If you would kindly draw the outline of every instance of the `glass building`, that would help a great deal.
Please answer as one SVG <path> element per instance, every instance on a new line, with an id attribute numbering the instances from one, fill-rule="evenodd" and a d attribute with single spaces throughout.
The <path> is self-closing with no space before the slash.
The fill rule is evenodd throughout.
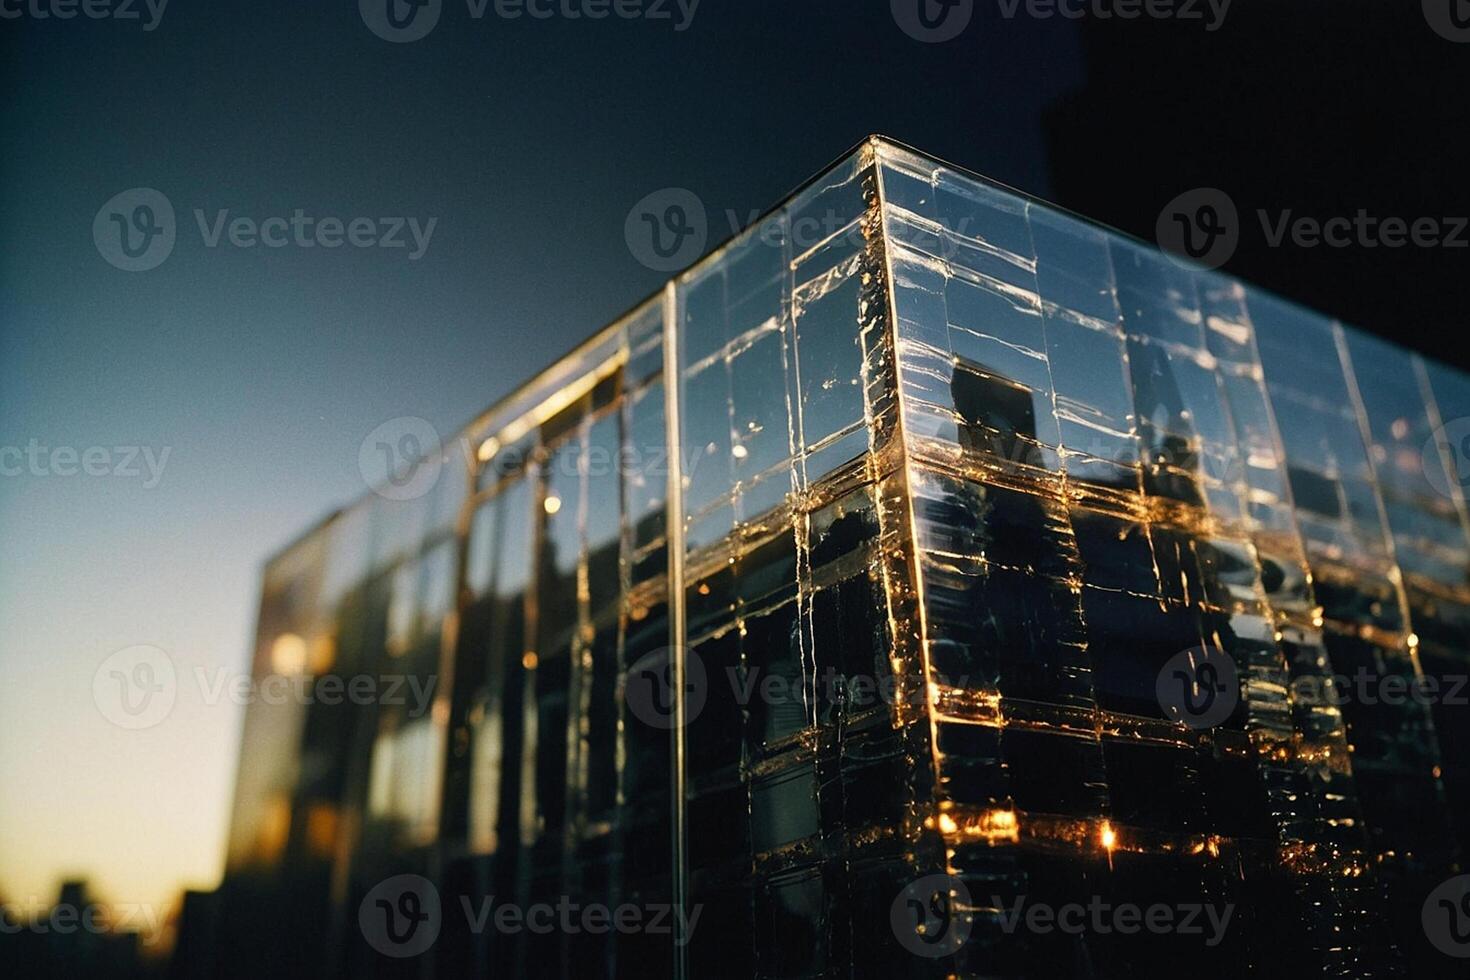
<path id="1" fill-rule="evenodd" d="M 1382 697 L 1464 677 L 1470 658 L 1470 548 L 1459 437 L 1470 436 L 1470 377 L 876 137 L 447 442 L 432 489 L 409 500 L 375 492 L 309 532 L 267 565 L 253 669 L 257 678 L 396 678 L 403 697 L 285 699 L 248 708 L 223 893 L 220 973 L 234 976 L 570 977 L 1210 977 L 1459 975 L 1425 937 L 1420 908 L 1470 843 L 1470 712 L 1451 697 Z M 1223 932 L 1032 929 L 1010 916 L 1017 904 L 1229 907 Z M 502 929 L 467 914 L 489 895 L 499 904 L 698 909 L 687 930 Z M 414 956 L 386 954 L 363 927 L 380 882 L 421 875 L 437 897 L 436 938 Z M 1219 673 L 1180 675 L 1185 715 L 1166 696 L 1179 660 Z M 1208 701 L 1224 706 L 1206 725 L 1186 716 Z"/>

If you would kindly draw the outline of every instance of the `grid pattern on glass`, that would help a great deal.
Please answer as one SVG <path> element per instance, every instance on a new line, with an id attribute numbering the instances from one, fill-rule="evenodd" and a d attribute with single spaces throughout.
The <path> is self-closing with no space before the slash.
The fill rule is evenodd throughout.
<path id="1" fill-rule="evenodd" d="M 1466 770 L 1466 711 L 1449 692 L 1464 684 L 1470 662 L 1465 638 L 1470 635 L 1470 558 L 1463 492 L 1456 473 L 1453 441 L 1422 358 L 1380 340 L 1339 327 L 1338 338 L 1343 364 L 1354 380 L 1360 426 L 1367 440 L 1412 629 L 1411 662 L 1403 665 L 1405 676 L 1431 684 L 1442 694 L 1430 697 L 1430 718 L 1406 718 L 1404 723 L 1423 726 L 1417 733 L 1406 731 L 1404 736 L 1439 750 L 1436 756 L 1419 758 L 1438 770 L 1462 850 L 1469 839 L 1470 819 L 1461 805 L 1470 791 Z M 1434 827 L 1441 826 L 1436 812 Z"/>
<path id="2" fill-rule="evenodd" d="M 1470 440 L 1470 377 L 1414 355 L 1413 359 L 1427 405 L 1433 432 L 1419 446 L 1425 478 L 1433 491 L 1453 500 L 1462 515 L 1466 513 L 1465 489 L 1470 483 Z M 1456 823 L 1461 855 L 1470 854 L 1470 712 L 1449 703 L 1437 708 L 1434 719 L 1440 745 L 1445 786 L 1453 819 Z M 1463 639 L 1470 629 L 1464 622 L 1464 600 L 1460 592 L 1466 577 L 1459 575 L 1449 601 L 1437 604 L 1455 633 L 1424 642 L 1420 655 L 1426 675 L 1435 678 L 1441 692 L 1464 686 L 1470 674 L 1470 646 Z M 1385 452 L 1398 456 L 1408 451 L 1407 437 Z M 1459 541 L 1448 533 L 1435 547 L 1453 549 Z M 1423 508 L 1437 513 L 1443 504 L 1417 498 Z M 1374 411 L 1372 395 L 1365 388 L 1364 397 L 1371 417 Z M 1437 581 L 1431 592 L 1443 596 L 1445 581 Z M 1391 422 L 1390 432 L 1396 434 Z"/>
<path id="3" fill-rule="evenodd" d="M 1338 778 L 1327 793 L 1312 776 L 1348 762 L 1339 721 L 1296 712 L 1287 688 L 1294 659 L 1323 664 L 1310 617 L 1291 635 L 1282 634 L 1264 582 L 1279 577 L 1259 560 L 1250 509 L 1256 496 L 1246 475 L 1253 424 L 1256 453 L 1279 457 L 1244 316 L 1227 327 L 1207 289 L 1215 326 L 1234 330 L 1238 370 L 1224 370 L 1207 334 L 1197 274 L 1143 248 L 901 152 L 885 152 L 884 186 L 914 507 L 936 700 L 942 790 L 981 772 L 978 824 L 991 827 L 999 810 L 1022 839 L 1020 862 L 991 848 L 950 867 L 988 881 L 999 873 L 1065 881 L 1026 841 L 1055 835 L 1086 856 L 1106 849 L 1110 890 L 1163 897 L 1181 870 L 1193 885 L 1271 908 L 1250 927 L 1258 937 L 1286 918 L 1312 937 L 1310 952 L 1293 936 L 1292 953 L 1304 968 L 1360 968 L 1377 940 L 1365 888 L 1337 881 L 1365 871 L 1365 843 L 1357 826 L 1352 780 Z M 1171 656 L 1204 646 L 1230 656 L 1243 679 L 1240 707 L 1206 736 L 1184 738 L 1162 718 L 1154 680 Z M 950 663 L 974 664 L 976 619 L 1001 635 L 1017 636 L 1037 622 L 1073 630 L 1072 686 L 1041 673 L 1049 666 L 1034 644 L 1003 643 L 980 688 L 946 695 Z M 1016 590 L 971 601 L 1009 568 L 1020 568 L 1033 595 L 1048 570 L 1082 602 L 1015 602 Z M 1087 751 L 1085 734 L 1059 755 L 1042 747 L 1067 728 L 1069 707 L 1098 720 L 1103 752 Z M 1091 800 L 1060 799 L 1046 779 L 1037 792 L 1025 777 L 1060 765 L 1082 777 L 1062 782 L 1096 789 Z M 993 737 L 948 738 L 946 712 L 957 706 Z M 1217 951 L 1222 961 L 1246 968 L 1268 954 L 1244 944 Z M 1284 898 L 1267 884 L 1283 858 L 1292 866 L 1296 894 Z M 1248 415 L 1237 425 L 1230 395 L 1244 377 L 1255 385 L 1237 396 Z M 959 843 L 970 829 L 950 811 L 941 826 Z M 966 395 L 976 376 L 992 389 L 988 400 Z M 1295 609 L 1305 611 L 1311 595 L 1299 574 Z M 1298 751 L 1302 725 L 1319 736 L 1311 750 Z M 1275 526 L 1300 553 L 1290 519 Z M 971 962 L 992 965 L 1007 955 L 998 948 Z M 1156 786 L 1172 784 L 1169 805 L 1161 809 Z M 1017 521 L 1027 505 L 1047 520 Z M 1095 956 L 1124 955 L 1100 940 Z"/>
<path id="4" fill-rule="evenodd" d="M 853 937 L 883 928 L 884 908 L 856 908 L 848 895 L 848 868 L 867 864 L 870 876 L 900 883 L 912 868 L 894 837 L 906 791 L 901 767 L 902 739 L 876 683 L 888 678 L 891 631 L 879 559 L 882 417 L 892 399 L 885 395 L 886 312 L 872 155 L 866 150 L 843 163 L 674 286 L 680 357 L 683 485 L 689 555 L 684 582 L 689 659 L 698 663 L 699 707 L 688 728 L 691 901 L 718 910 L 689 948 L 691 974 L 802 975 L 853 968 Z M 875 798 L 858 803 L 847 790 L 858 787 Z"/>
<path id="5" fill-rule="evenodd" d="M 1352 750 L 1352 766 L 1377 874 L 1389 888 L 1388 917 L 1402 921 L 1428 882 L 1438 879 L 1450 860 L 1448 822 L 1438 770 L 1438 751 L 1427 706 L 1416 699 L 1379 698 L 1384 684 L 1413 686 L 1420 676 L 1414 631 L 1380 491 L 1377 471 L 1364 440 L 1369 436 L 1356 378 L 1342 342 L 1342 328 L 1328 319 L 1260 293 L 1247 292 L 1247 309 L 1256 329 L 1267 390 L 1283 438 L 1289 483 L 1323 621 L 1325 645 L 1335 676 L 1353 682 L 1340 700 Z M 1423 941 L 1401 931 L 1399 941 L 1410 949 Z"/>
<path id="6" fill-rule="evenodd" d="M 1214 355 L 1240 448 L 1239 467 L 1245 486 L 1246 522 L 1261 567 L 1260 582 L 1274 616 L 1277 639 L 1289 678 L 1292 744 L 1273 744 L 1274 778 L 1271 784 L 1286 852 L 1300 865 L 1327 860 L 1350 873 L 1314 878 L 1299 875 L 1307 924 L 1319 935 L 1318 953 L 1331 969 L 1350 974 L 1370 973 L 1394 957 L 1382 924 L 1375 890 L 1357 871 L 1370 866 L 1366 835 L 1336 683 L 1321 631 L 1322 622 L 1286 476 L 1285 456 L 1268 394 L 1243 287 L 1223 276 L 1202 273 L 1196 278 L 1209 351 Z"/>
<path id="7" fill-rule="evenodd" d="M 1087 866 L 1106 861 L 1107 793 L 1089 651 L 1076 584 L 1083 573 L 1062 479 L 1059 421 L 1037 283 L 1037 262 L 1023 203 L 904 153 L 882 153 L 882 185 L 896 325 L 897 365 L 913 517 L 938 770 L 937 813 L 932 819 L 948 847 L 947 869 L 1005 905 L 1045 884 L 1057 895 L 1079 894 Z M 1002 968 L 1023 944 L 1038 962 L 1052 961 L 1060 950 L 1048 943 L 1018 943 L 997 929 L 999 907 L 973 913 L 989 941 L 969 943 L 961 961 L 966 969 Z M 1053 835 L 1071 842 L 1081 860 L 1064 867 L 1026 859 L 1026 837 L 1036 841 Z"/>
<path id="8" fill-rule="evenodd" d="M 319 913 L 277 923 L 305 963 L 361 973 L 375 960 L 350 927 L 358 900 L 388 873 L 428 874 L 447 906 L 491 892 L 523 905 L 550 898 L 650 905 L 686 892 L 704 916 L 686 952 L 690 975 L 802 976 L 984 971 L 1023 975 L 1169 970 L 1184 956 L 1205 976 L 1274 969 L 1391 976 L 1399 951 L 1420 967 L 1414 895 L 1448 868 L 1446 791 L 1468 836 L 1464 719 L 1442 708 L 1338 706 L 1331 675 L 1443 676 L 1466 671 L 1466 511 L 1451 423 L 1470 415 L 1470 381 L 1217 275 L 1181 267 L 1122 237 L 877 139 L 486 414 L 454 442 L 434 492 L 409 502 L 368 497 L 287 550 L 266 570 L 254 672 L 399 672 L 444 682 L 427 717 L 384 705 L 248 710 L 228 876 L 241 928 L 262 928 L 260 898 L 287 888 Z M 435 975 L 671 975 L 681 956 L 658 934 L 504 935 L 447 930 L 433 953 Z M 1234 903 L 1235 925 L 1217 949 L 1186 939 L 1017 935 L 1000 929 L 995 903 L 1089 901 Z M 954 911 L 974 932 L 957 955 L 916 961 L 888 920 L 890 904 L 916 876 L 956 872 L 981 901 Z M 1222 722 L 1194 729 L 1171 715 L 1154 683 L 1171 656 L 1217 647 L 1239 673 L 1239 701 Z M 680 699 L 690 724 L 675 738 L 666 723 Z"/>

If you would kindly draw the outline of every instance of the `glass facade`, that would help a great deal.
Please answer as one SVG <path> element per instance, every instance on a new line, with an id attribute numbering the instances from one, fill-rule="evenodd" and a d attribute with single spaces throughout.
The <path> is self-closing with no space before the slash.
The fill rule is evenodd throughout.
<path id="1" fill-rule="evenodd" d="M 444 450 L 432 492 L 404 502 L 373 495 L 310 532 L 266 568 L 254 669 L 257 677 L 368 679 L 375 696 L 253 704 L 248 713 L 225 882 L 225 966 L 239 975 L 661 977 L 1123 976 L 1432 975 L 1443 969 L 1418 920 L 1425 894 L 1454 872 L 1470 831 L 1467 711 L 1450 699 L 1362 697 L 1363 687 L 1450 690 L 1470 662 L 1470 537 L 1450 421 L 1470 416 L 1470 379 L 1218 274 L 1184 267 L 1143 245 L 877 138 L 477 421 Z M 1229 907 L 1220 935 L 1018 928 L 1007 911 L 1018 904 Z M 438 896 L 437 939 L 414 957 L 386 955 L 365 936 L 358 917 L 381 881 L 419 874 Z M 688 928 L 506 930 L 469 915 L 487 897 L 512 906 L 680 907 Z M 1218 718 L 1194 725 L 1164 695 L 1177 659 L 1224 669 Z"/>

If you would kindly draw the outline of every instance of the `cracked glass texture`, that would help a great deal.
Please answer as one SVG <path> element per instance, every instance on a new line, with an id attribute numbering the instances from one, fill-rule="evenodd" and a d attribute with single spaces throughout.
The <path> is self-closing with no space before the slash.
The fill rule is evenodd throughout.
<path id="1" fill-rule="evenodd" d="M 1470 378 L 1223 275 L 1178 264 L 1144 244 L 877 138 L 449 441 L 436 489 L 420 501 L 367 500 L 337 515 L 272 561 L 266 572 L 254 671 L 268 676 L 278 636 L 305 637 L 313 673 L 402 672 L 437 682 L 429 712 L 379 705 L 251 706 L 224 891 L 237 935 L 286 916 L 295 959 L 241 959 L 238 966 L 314 975 L 919 977 L 1430 976 L 1445 969 L 1418 924 L 1423 895 L 1454 872 L 1470 836 L 1470 723 L 1451 699 L 1371 703 L 1357 692 L 1436 682 L 1448 692 L 1468 670 L 1470 542 L 1464 497 Z M 432 879 L 446 909 L 492 894 L 509 903 L 683 904 L 702 911 L 686 947 L 661 934 L 473 931 L 452 915 L 426 961 L 393 965 L 367 947 L 355 927 L 358 903 L 379 880 L 410 871 Z M 1224 936 L 1016 929 L 1005 914 L 1018 902 L 1232 907 Z M 1202 648 L 1226 656 L 1238 675 L 1228 716 L 1201 729 L 1171 717 L 1156 686 L 1172 657 Z M 946 913 L 970 938 L 945 956 L 921 956 L 891 913 L 906 886 L 933 874 L 964 884 Z"/>

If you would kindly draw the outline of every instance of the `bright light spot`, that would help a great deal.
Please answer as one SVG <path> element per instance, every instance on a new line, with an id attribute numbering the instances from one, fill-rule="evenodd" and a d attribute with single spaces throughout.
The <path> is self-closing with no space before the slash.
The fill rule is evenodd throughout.
<path id="1" fill-rule="evenodd" d="M 535 670 L 538 664 L 538 655 L 533 651 L 528 651 L 523 654 L 522 663 L 523 667 L 527 670 Z"/>
<path id="2" fill-rule="evenodd" d="M 735 444 L 732 449 L 732 455 L 737 459 L 745 459 L 748 455 L 748 450 L 742 444 Z"/>
<path id="3" fill-rule="evenodd" d="M 1015 812 L 1011 810 L 1003 810 L 991 812 L 989 821 L 992 827 L 999 830 L 1015 830 L 1018 825 L 1017 817 Z"/>
<path id="4" fill-rule="evenodd" d="M 1101 842 L 1105 849 L 1111 850 L 1116 846 L 1117 840 L 1115 832 L 1109 823 L 1105 822 L 1103 825 L 1101 835 Z"/>
<path id="5" fill-rule="evenodd" d="M 292 633 L 285 633 L 277 637 L 271 646 L 271 663 L 274 673 L 284 676 L 300 675 L 306 667 L 308 652 L 306 641 L 299 635 Z"/>
<path id="6" fill-rule="evenodd" d="M 562 506 L 562 502 L 560 498 L 555 496 L 548 496 L 544 501 L 544 506 L 545 512 L 549 515 L 553 515 L 559 512 Z"/>

